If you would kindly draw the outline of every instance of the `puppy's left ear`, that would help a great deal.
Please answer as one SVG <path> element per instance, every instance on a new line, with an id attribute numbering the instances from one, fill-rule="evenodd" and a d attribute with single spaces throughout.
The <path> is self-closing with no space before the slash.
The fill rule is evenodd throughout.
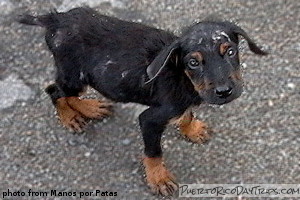
<path id="1" fill-rule="evenodd" d="M 176 52 L 179 48 L 179 42 L 176 40 L 168 46 L 163 49 L 155 58 L 147 68 L 147 74 L 149 79 L 145 84 L 152 82 L 163 70 L 168 63 L 170 59 L 174 54 L 175 56 Z M 176 58 L 175 64 L 177 64 L 177 59 L 179 58 Z"/>
<path id="2" fill-rule="evenodd" d="M 255 54 L 264 55 L 268 55 L 268 52 L 267 52 L 263 50 L 259 47 L 257 45 L 248 35 L 242 28 L 230 22 L 226 22 L 230 28 L 233 33 L 239 35 L 240 35 L 245 38 L 248 43 L 248 45 L 251 51 L 255 53 Z"/>

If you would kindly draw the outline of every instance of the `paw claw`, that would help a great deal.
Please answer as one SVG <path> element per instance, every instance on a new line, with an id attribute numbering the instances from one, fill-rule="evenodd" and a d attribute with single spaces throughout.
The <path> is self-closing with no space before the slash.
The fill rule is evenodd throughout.
<path id="1" fill-rule="evenodd" d="M 99 102 L 100 104 L 99 108 L 112 108 L 113 107 L 113 103 L 101 102 Z"/>
<path id="2" fill-rule="evenodd" d="M 177 189 L 178 191 L 178 185 L 172 181 L 168 181 L 170 182 L 167 182 L 166 187 L 167 185 L 168 192 L 169 194 L 173 194 Z"/>
<path id="3" fill-rule="evenodd" d="M 84 119 L 80 118 L 78 119 L 74 119 L 75 122 L 74 123 L 78 124 L 79 127 L 82 128 L 87 124 Z"/>

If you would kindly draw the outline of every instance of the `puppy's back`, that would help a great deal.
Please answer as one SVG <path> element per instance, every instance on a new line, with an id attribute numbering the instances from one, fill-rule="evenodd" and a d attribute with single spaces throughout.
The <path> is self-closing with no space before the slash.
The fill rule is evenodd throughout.
<path id="1" fill-rule="evenodd" d="M 134 64 L 139 56 L 143 62 L 151 62 L 157 54 L 164 46 L 168 45 L 177 38 L 175 35 L 169 32 L 145 25 L 133 22 L 125 21 L 113 17 L 100 14 L 92 8 L 84 7 L 79 7 L 66 12 L 60 12 L 54 11 L 48 14 L 36 16 L 27 15 L 23 15 L 17 20 L 21 23 L 29 25 L 36 25 L 46 28 L 46 33 L 45 38 L 50 51 L 57 56 L 61 55 L 63 58 L 67 53 L 69 57 L 75 58 L 78 53 L 85 54 L 89 54 L 84 57 L 97 57 L 98 60 L 108 55 L 115 55 L 116 59 L 120 60 L 124 57 L 123 61 L 131 59 Z"/>

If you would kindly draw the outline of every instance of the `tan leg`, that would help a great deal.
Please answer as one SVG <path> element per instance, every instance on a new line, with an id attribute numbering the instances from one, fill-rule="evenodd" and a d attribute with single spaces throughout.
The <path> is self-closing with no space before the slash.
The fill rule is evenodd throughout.
<path id="1" fill-rule="evenodd" d="M 146 157 L 143 161 L 143 164 L 145 168 L 147 182 L 153 192 L 157 194 L 161 194 L 165 196 L 168 196 L 173 194 L 178 188 L 178 187 L 175 181 L 175 177 L 167 170 L 163 163 L 162 158 L 150 158 Z"/>
<path id="2" fill-rule="evenodd" d="M 176 124 L 177 124 L 179 128 L 181 133 L 193 142 L 198 143 L 203 143 L 207 141 L 210 137 L 209 132 L 207 125 L 203 122 L 199 120 L 194 117 L 191 111 L 187 111 L 187 112 L 183 114 L 180 118 L 176 120 Z"/>
<path id="3" fill-rule="evenodd" d="M 66 127 L 75 131 L 80 132 L 82 131 L 82 129 L 86 124 L 84 117 L 81 114 L 75 110 L 71 108 L 67 102 L 65 97 L 57 99 L 57 100 L 56 104 L 55 104 L 59 118 L 62 124 Z"/>
<path id="4" fill-rule="evenodd" d="M 77 97 L 67 97 L 66 99 L 68 104 L 72 107 L 71 108 L 77 111 L 87 118 L 98 119 L 99 119 L 103 118 L 112 114 L 111 107 L 112 109 L 112 105 L 111 103 L 103 102 L 93 99 L 80 99 Z"/>

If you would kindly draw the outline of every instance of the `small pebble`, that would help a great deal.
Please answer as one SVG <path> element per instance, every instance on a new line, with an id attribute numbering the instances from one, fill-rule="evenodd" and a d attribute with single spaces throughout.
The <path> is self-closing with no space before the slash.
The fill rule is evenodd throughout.
<path id="1" fill-rule="evenodd" d="M 87 152 L 83 155 L 86 157 L 90 157 L 91 153 L 92 152 Z"/>
<path id="2" fill-rule="evenodd" d="M 68 140 L 68 144 L 72 146 L 74 146 L 78 144 L 79 143 L 75 140 Z"/>
<path id="3" fill-rule="evenodd" d="M 295 88 L 295 84 L 293 83 L 288 83 L 287 86 L 288 88 L 293 89 Z"/>
<path id="4" fill-rule="evenodd" d="M 271 108 L 274 104 L 272 100 L 269 100 L 268 103 L 268 104 Z"/>
<path id="5" fill-rule="evenodd" d="M 125 145 L 129 145 L 131 142 L 131 140 L 129 139 L 124 139 L 123 141 L 122 139 L 122 144 Z"/>

